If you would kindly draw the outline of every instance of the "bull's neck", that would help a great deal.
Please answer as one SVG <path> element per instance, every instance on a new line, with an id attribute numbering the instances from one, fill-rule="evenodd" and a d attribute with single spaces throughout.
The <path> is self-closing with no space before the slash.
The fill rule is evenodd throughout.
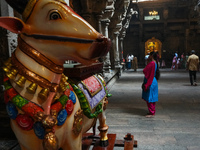
<path id="1" fill-rule="evenodd" d="M 36 83 L 42 87 L 51 89 L 49 90 L 51 91 L 56 91 L 56 87 L 57 88 L 60 81 L 63 70 L 63 66 L 58 65 L 53 62 L 46 57 L 38 51 L 29 45 L 24 41 L 20 38 L 18 40 L 18 46 L 16 50 L 13 54 L 12 59 L 13 64 L 15 65 L 21 75 L 25 76 L 27 79 Z"/>

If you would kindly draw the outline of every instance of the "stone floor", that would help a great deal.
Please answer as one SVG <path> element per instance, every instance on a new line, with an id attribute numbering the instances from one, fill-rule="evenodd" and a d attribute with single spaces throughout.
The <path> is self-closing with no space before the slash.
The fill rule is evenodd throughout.
<path id="1" fill-rule="evenodd" d="M 107 123 L 109 127 L 109 133 L 117 133 L 117 139 L 122 139 L 126 133 L 131 133 L 138 142 L 138 146 L 135 150 L 200 150 L 200 84 L 197 86 L 191 86 L 189 82 L 189 73 L 184 70 L 180 70 L 172 71 L 169 69 L 161 69 L 161 77 L 158 82 L 159 90 L 159 100 L 156 105 L 156 116 L 153 118 L 145 118 L 145 114 L 147 113 L 147 107 L 145 102 L 141 98 L 142 91 L 141 86 L 143 80 L 143 76 L 142 69 L 138 69 L 137 73 L 132 70 L 125 70 L 119 80 L 114 84 L 109 92 L 113 95 L 109 100 L 106 112 L 107 118 Z M 200 82 L 200 73 L 197 73 L 197 78 L 198 76 Z M 123 148 L 116 148 L 116 150 L 123 150 Z"/>
<path id="2" fill-rule="evenodd" d="M 191 86 L 189 82 L 189 73 L 184 70 L 171 71 L 170 69 L 161 69 L 161 77 L 158 82 L 159 88 L 159 100 L 156 105 L 156 116 L 153 118 L 145 118 L 145 114 L 147 113 L 147 107 L 145 102 L 141 98 L 142 91 L 141 89 L 141 85 L 143 81 L 143 77 L 142 69 L 138 69 L 137 73 L 132 70 L 125 70 L 109 92 L 113 95 L 109 99 L 109 101 L 106 112 L 107 119 L 107 123 L 109 127 L 108 133 L 116 134 L 118 140 L 123 139 L 126 134 L 129 133 L 133 134 L 138 143 L 138 147 L 133 150 L 200 150 L 200 73 L 196 74 L 199 80 L 198 86 Z M 123 148 L 115 147 L 114 150 L 123 150 Z M 13 150 L 19 150 L 18 145 Z M 16 145 L 15 140 L 10 142 Z M 2 144 L 0 141 L 0 149 Z"/>

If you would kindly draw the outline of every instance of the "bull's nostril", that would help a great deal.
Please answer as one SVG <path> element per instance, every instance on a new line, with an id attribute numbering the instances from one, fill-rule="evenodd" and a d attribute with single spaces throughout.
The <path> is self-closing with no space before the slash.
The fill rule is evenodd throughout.
<path id="1" fill-rule="evenodd" d="M 96 42 L 101 42 L 105 41 L 106 37 L 102 35 L 99 35 L 97 39 L 96 38 Z"/>
<path id="2" fill-rule="evenodd" d="M 103 38 L 99 38 L 95 40 L 98 42 L 103 42 Z"/>

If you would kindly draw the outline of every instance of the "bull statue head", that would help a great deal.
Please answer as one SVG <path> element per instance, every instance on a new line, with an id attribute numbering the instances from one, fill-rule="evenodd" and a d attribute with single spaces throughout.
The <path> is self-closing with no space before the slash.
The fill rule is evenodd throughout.
<path id="1" fill-rule="evenodd" d="M 5 0 L 16 10 L 22 14 L 23 21 L 17 18 L 11 17 L 0 17 L 0 26 L 9 30 L 12 32 L 19 34 L 19 36 L 31 46 L 39 51 L 48 58 L 52 60 L 55 64 L 61 65 L 67 60 L 73 60 L 87 65 L 92 63 L 96 59 L 103 56 L 107 53 L 109 49 L 110 41 L 99 33 L 82 18 L 78 15 L 62 0 Z"/>

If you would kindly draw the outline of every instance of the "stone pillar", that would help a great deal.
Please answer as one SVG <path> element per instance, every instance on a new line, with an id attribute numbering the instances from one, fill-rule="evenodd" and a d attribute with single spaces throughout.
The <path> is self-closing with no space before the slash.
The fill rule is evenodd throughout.
<path id="1" fill-rule="evenodd" d="M 185 32 L 185 53 L 189 52 L 188 51 L 188 36 L 189 38 L 190 29 L 186 29 Z"/>
<path id="2" fill-rule="evenodd" d="M 111 38 L 109 35 L 109 31 L 108 27 L 110 24 L 110 18 L 113 16 L 114 12 L 114 1 L 112 0 L 107 0 L 107 5 L 102 16 L 102 21 L 101 19 L 102 25 L 102 32 L 104 36 Z M 104 58 L 104 71 L 106 72 L 110 72 L 111 66 L 111 62 L 112 58 L 110 57 L 112 54 L 112 47 L 110 50 Z"/>
<path id="3" fill-rule="evenodd" d="M 109 72 L 109 69 L 111 69 L 110 65 L 111 67 L 110 56 L 110 50 L 104 58 L 103 57 L 104 66 L 104 70 L 105 72 Z M 110 36 L 108 35 L 109 33 L 108 32 L 108 28 L 110 21 L 111 20 L 104 20 L 106 21 L 102 21 L 102 34 L 106 37 Z"/>
<path id="4" fill-rule="evenodd" d="M 145 43 L 143 35 L 143 24 L 141 23 L 139 27 L 139 36 L 140 46 L 139 44 L 140 50 L 138 55 L 140 55 L 138 57 L 140 61 L 139 63 L 145 65 L 144 56 L 145 58 L 145 48 L 144 47 Z M 139 10 L 139 14 L 140 18 L 139 18 L 142 23 L 144 19 L 143 16 L 143 8 L 142 8 L 140 9 Z"/>
<path id="5" fill-rule="evenodd" d="M 119 52 L 119 47 L 117 46 L 119 46 L 118 42 L 119 32 L 114 32 L 113 35 L 114 33 L 114 38 L 113 43 L 114 41 L 113 45 L 114 51 L 114 60 L 115 62 L 114 63 L 117 67 L 120 63 Z"/>
<path id="6" fill-rule="evenodd" d="M 7 41 L 6 47 L 8 48 L 8 56 L 11 57 L 12 52 L 16 49 L 17 45 L 17 34 L 15 34 L 7 30 L 6 33 L 6 38 L 4 38 L 4 42 Z M 14 15 L 13 9 L 5 2 L 7 1 L 2 1 L 0 2 L 1 6 L 1 16 L 8 16 L 13 17 Z"/>
<path id="7" fill-rule="evenodd" d="M 15 49 L 17 45 L 17 35 L 5 29 L 1 28 L 0 29 L 0 67 L 1 65 L 0 70 L 0 105 L 2 109 L 5 107 L 3 101 L 3 91 L 4 87 L 3 86 L 3 82 L 4 72 L 2 68 L 4 61 L 5 61 L 10 57 L 12 53 Z M 13 17 L 14 15 L 13 10 L 6 2 L 6 1 L 1 0 L 0 2 L 0 6 L 1 16 L 9 16 Z"/>
<path id="8" fill-rule="evenodd" d="M 167 26 L 168 12 L 168 8 L 166 7 L 165 6 L 163 11 L 164 25 L 164 35 L 163 39 L 165 39 L 166 36 L 168 31 Z"/>
<path id="9" fill-rule="evenodd" d="M 123 42 L 124 38 L 122 37 L 120 37 L 119 40 L 119 50 L 120 56 L 119 54 L 120 60 L 120 62 L 123 62 L 123 58 L 124 60 L 123 55 Z"/>
<path id="10" fill-rule="evenodd" d="M 98 31 L 99 33 L 103 34 L 102 31 L 102 27 L 101 23 L 102 15 L 100 14 L 96 14 L 97 21 L 98 25 L 97 23 Z"/>

